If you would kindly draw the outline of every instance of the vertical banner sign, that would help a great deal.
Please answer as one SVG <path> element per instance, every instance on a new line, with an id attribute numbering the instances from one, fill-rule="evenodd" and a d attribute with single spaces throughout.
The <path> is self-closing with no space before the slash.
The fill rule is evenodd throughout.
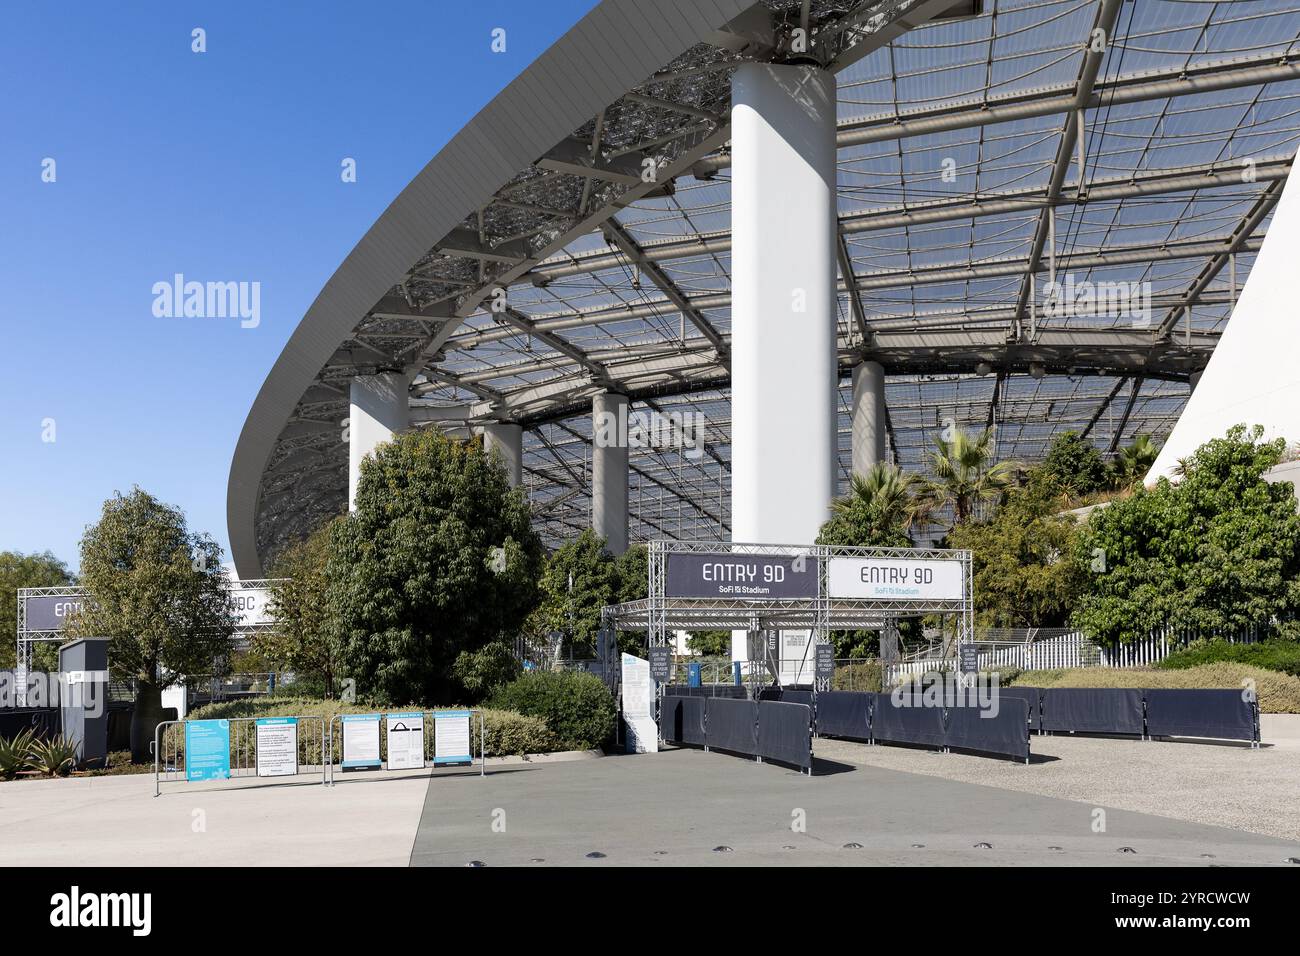
<path id="1" fill-rule="evenodd" d="M 298 730 L 296 717 L 264 718 L 256 720 L 256 761 L 257 777 L 289 776 L 298 773 Z"/>
<path id="2" fill-rule="evenodd" d="M 959 669 L 962 676 L 976 675 L 979 669 L 978 664 L 978 649 L 976 645 L 969 643 L 962 643 L 959 648 Z"/>
<path id="3" fill-rule="evenodd" d="M 472 763 L 471 744 L 471 713 L 467 711 L 442 711 L 434 713 L 434 737 L 435 743 L 434 764 Z"/>
<path id="4" fill-rule="evenodd" d="M 380 718 L 378 714 L 361 714 L 357 715 L 344 715 L 342 721 L 343 769 L 366 768 L 380 767 L 382 763 L 380 757 Z"/>
<path id="5" fill-rule="evenodd" d="M 185 749 L 186 779 L 191 782 L 218 779 L 228 779 L 230 775 L 230 731 L 229 720 L 217 720 L 187 721 L 185 725 Z"/>
<path id="6" fill-rule="evenodd" d="M 628 753 L 658 752 L 658 734 L 653 711 L 653 688 L 649 661 L 624 653 L 621 658 L 622 693 L 622 715 L 626 729 L 626 749 Z"/>
<path id="7" fill-rule="evenodd" d="M 816 690 L 821 691 L 830 691 L 835 668 L 834 657 L 834 646 L 830 644 L 816 644 L 815 649 L 815 668 Z"/>
<path id="8" fill-rule="evenodd" d="M 670 683 L 672 674 L 671 648 L 664 646 L 650 648 L 648 653 L 649 659 L 649 673 L 652 679 L 659 683 Z M 630 655 L 624 655 L 625 659 Z"/>
<path id="9" fill-rule="evenodd" d="M 397 713 L 387 715 L 387 769 L 391 770 L 419 768 L 424 766 L 424 737 L 423 714 L 419 712 Z"/>

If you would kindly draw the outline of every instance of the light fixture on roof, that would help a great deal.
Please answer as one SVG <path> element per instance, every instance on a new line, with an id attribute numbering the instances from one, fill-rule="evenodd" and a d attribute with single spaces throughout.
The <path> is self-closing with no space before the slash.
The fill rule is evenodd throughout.
<path id="1" fill-rule="evenodd" d="M 980 361 L 975 366 L 975 370 L 978 375 L 985 376 L 991 373 L 993 370 L 991 363 L 984 361 Z"/>
<path id="2" fill-rule="evenodd" d="M 1028 369 L 1030 376 L 1036 380 L 1040 380 L 1046 375 L 1046 369 L 1044 364 L 1040 362 L 1031 362 Z"/>

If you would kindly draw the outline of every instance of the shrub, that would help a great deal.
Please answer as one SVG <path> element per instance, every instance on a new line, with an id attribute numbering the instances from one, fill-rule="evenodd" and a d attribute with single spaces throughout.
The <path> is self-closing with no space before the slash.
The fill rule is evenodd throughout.
<path id="1" fill-rule="evenodd" d="M 34 730 L 24 729 L 7 742 L 0 737 L 0 779 L 12 780 L 21 772 L 31 769 L 30 752 L 35 741 Z"/>
<path id="2" fill-rule="evenodd" d="M 1300 643 L 1281 640 L 1273 640 L 1252 644 L 1233 644 L 1221 639 L 1195 641 L 1183 649 L 1172 653 L 1156 666 L 1162 669 L 1181 670 L 1205 664 L 1225 661 L 1243 664 L 1300 677 Z"/>
<path id="3" fill-rule="evenodd" d="M 881 664 L 877 661 L 866 662 L 837 666 L 832 679 L 832 689 L 836 691 L 854 691 L 877 692 L 881 691 Z"/>
<path id="4" fill-rule="evenodd" d="M 47 776 L 65 776 L 74 769 L 76 762 L 76 745 L 61 734 L 45 740 L 36 740 L 30 744 L 29 755 L 31 768 Z"/>
<path id="5" fill-rule="evenodd" d="M 489 707 L 511 710 L 543 719 L 562 749 L 589 749 L 599 746 L 613 735 L 615 727 L 615 702 L 603 683 L 592 674 L 571 672 L 532 672 L 498 689 L 490 698 Z"/>
<path id="6" fill-rule="evenodd" d="M 472 700 L 479 701 L 496 687 L 504 684 L 518 677 L 522 669 L 511 648 L 505 641 L 498 640 L 491 642 L 475 651 L 461 651 L 452 666 L 452 676 L 461 685 Z"/>
<path id="7" fill-rule="evenodd" d="M 1242 689 L 1246 680 L 1254 680 L 1261 713 L 1300 713 L 1300 678 L 1269 670 L 1231 662 L 1219 662 L 1178 670 L 1104 668 L 1100 667 L 1045 671 L 1026 671 L 1012 683 L 1023 686 L 1058 687 L 1174 688 L 1179 689 L 1221 688 Z"/>

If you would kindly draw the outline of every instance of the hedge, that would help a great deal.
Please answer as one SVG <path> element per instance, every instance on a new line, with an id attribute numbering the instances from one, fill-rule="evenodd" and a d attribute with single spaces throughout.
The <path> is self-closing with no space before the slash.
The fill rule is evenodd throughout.
<path id="1" fill-rule="evenodd" d="M 1249 644 L 1234 644 L 1221 639 L 1194 641 L 1185 648 L 1172 653 L 1156 665 L 1159 669 L 1180 670 L 1216 662 L 1234 662 L 1300 677 L 1300 643 L 1287 640 L 1272 640 Z"/>
<path id="2" fill-rule="evenodd" d="M 1027 671 L 1019 675 L 1011 685 L 1047 687 L 1104 687 L 1193 689 L 1206 688 L 1242 689 L 1245 680 L 1254 680 L 1261 712 L 1291 714 L 1300 713 L 1300 678 L 1270 670 L 1228 662 L 1221 662 L 1177 670 L 1135 668 L 1129 669 L 1097 667 L 1068 669 Z"/>

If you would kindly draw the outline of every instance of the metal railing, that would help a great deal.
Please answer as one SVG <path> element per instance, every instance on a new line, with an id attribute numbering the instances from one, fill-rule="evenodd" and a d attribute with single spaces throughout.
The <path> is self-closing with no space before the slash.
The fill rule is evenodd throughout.
<path id="1" fill-rule="evenodd" d="M 322 786 L 326 783 L 330 756 L 324 718 L 319 716 L 260 718 L 252 717 L 224 719 L 229 728 L 228 749 L 229 764 L 225 774 L 211 779 L 228 779 L 246 777 L 269 779 L 320 772 Z M 155 796 L 159 796 L 163 782 L 188 782 L 190 777 L 186 742 L 186 725 L 205 721 L 176 720 L 159 723 L 155 730 L 153 749 L 155 760 Z M 293 720 L 296 724 L 296 761 L 294 774 L 262 773 L 258 763 L 257 722 L 267 720 Z"/>

